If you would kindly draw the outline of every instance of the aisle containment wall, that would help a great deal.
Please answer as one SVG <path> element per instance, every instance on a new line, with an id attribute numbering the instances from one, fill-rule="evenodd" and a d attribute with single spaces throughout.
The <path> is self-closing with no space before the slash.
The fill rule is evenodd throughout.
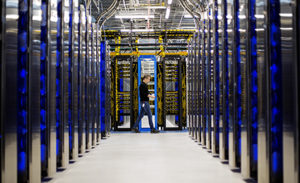
<path id="1" fill-rule="evenodd" d="M 189 44 L 189 54 L 187 62 L 188 92 L 188 122 L 190 135 L 215 156 L 219 156 L 222 161 L 228 162 L 230 169 L 239 170 L 245 179 L 254 178 L 260 183 L 294 183 L 299 182 L 299 88 L 299 3 L 294 0 L 211 0 L 201 15 L 201 18 L 194 20 L 199 22 L 198 30 Z"/>
<path id="2" fill-rule="evenodd" d="M 1 182 L 5 183 L 28 182 L 34 183 L 39 182 L 44 178 L 51 178 L 57 170 L 67 168 L 70 161 L 76 161 L 79 155 L 84 155 L 86 151 L 99 144 L 101 135 L 100 131 L 101 127 L 100 118 L 106 126 L 110 126 L 105 109 L 108 104 L 106 100 L 100 103 L 100 96 L 106 96 L 109 89 L 106 88 L 110 76 L 104 73 L 111 66 L 105 61 L 106 49 L 105 42 L 102 38 L 99 26 L 91 21 L 90 8 L 85 3 L 81 4 L 78 0 L 3 0 L 0 7 L 1 13 L 1 116 L 0 136 L 1 158 L 0 164 L 1 172 Z M 109 128 L 105 128 L 102 134 L 106 134 Z"/>

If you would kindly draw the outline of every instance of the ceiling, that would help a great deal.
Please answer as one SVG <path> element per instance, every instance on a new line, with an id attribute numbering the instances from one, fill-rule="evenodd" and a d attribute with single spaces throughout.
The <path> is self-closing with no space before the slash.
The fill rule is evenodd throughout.
<path id="1" fill-rule="evenodd" d="M 111 16 L 111 18 L 107 20 L 103 27 L 104 30 L 127 30 L 131 29 L 136 30 L 155 29 L 153 30 L 162 29 L 195 29 L 194 18 L 184 16 L 190 14 L 183 9 L 183 8 L 180 4 L 179 0 L 173 0 L 171 4 L 169 5 L 167 0 L 121 0 L 115 15 Z M 97 17 L 100 13 L 106 9 L 112 4 L 113 0 L 92 0 L 92 13 L 93 17 Z M 169 18 L 166 18 L 167 8 L 168 6 L 170 10 Z M 143 18 L 132 17 L 134 16 L 142 16 L 151 16 L 147 20 L 145 17 Z M 121 16 L 121 19 L 115 16 Z M 128 16 L 130 17 L 123 17 Z"/>

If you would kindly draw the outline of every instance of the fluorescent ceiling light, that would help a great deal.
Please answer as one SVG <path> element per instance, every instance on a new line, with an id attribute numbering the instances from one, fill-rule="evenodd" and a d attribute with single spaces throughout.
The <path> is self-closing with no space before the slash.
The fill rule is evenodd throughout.
<path id="1" fill-rule="evenodd" d="M 255 18 L 260 19 L 264 19 L 264 15 L 260 14 L 255 14 Z"/>
<path id="2" fill-rule="evenodd" d="M 193 16 L 189 14 L 187 14 L 183 16 L 185 17 L 183 18 L 193 18 Z M 197 18 L 198 18 L 198 16 L 194 16 Z"/>
<path id="3" fill-rule="evenodd" d="M 168 3 L 169 5 L 172 4 L 172 0 L 168 0 Z"/>
<path id="4" fill-rule="evenodd" d="M 166 9 L 166 6 L 145 6 L 145 8 L 156 9 Z"/>
<path id="5" fill-rule="evenodd" d="M 7 14 L 6 17 L 6 19 L 18 19 L 20 17 L 18 15 L 12 14 Z"/>
<path id="6" fill-rule="evenodd" d="M 170 7 L 168 7 L 166 11 L 165 19 L 168 19 L 170 14 Z"/>
<path id="7" fill-rule="evenodd" d="M 154 32 L 154 29 L 131 29 L 133 30 L 129 29 L 121 29 L 121 32 L 132 32 L 130 31 L 135 32 Z"/>
<path id="8" fill-rule="evenodd" d="M 115 18 L 128 19 L 140 19 L 138 18 L 142 19 L 145 19 L 154 18 L 154 15 L 116 15 Z"/>
<path id="9" fill-rule="evenodd" d="M 280 13 L 278 14 L 282 17 L 293 17 L 293 14 L 291 13 Z"/>

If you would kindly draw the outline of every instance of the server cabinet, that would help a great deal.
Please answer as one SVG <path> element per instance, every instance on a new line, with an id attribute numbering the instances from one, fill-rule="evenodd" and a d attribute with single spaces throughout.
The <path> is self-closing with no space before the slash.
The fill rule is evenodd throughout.
<path id="1" fill-rule="evenodd" d="M 41 163 L 40 146 L 41 142 L 40 135 L 40 119 L 41 115 L 40 106 L 40 91 L 41 93 L 40 84 L 40 43 L 41 37 L 40 33 L 41 27 L 41 0 L 34 0 L 29 2 L 29 6 L 28 39 L 28 62 L 29 60 L 28 67 L 29 65 L 28 72 L 28 123 L 28 135 L 29 139 L 28 146 L 28 159 L 27 159 L 29 166 L 29 179 L 28 177 L 29 182 L 40 182 L 41 178 Z M 25 139 L 19 139 L 24 137 L 20 135 L 18 138 L 21 147 Z M 24 127 L 24 123 L 18 127 L 19 130 Z M 24 155 L 19 154 L 19 158 Z M 23 165 L 19 164 L 19 168 Z M 19 27 L 21 26 L 19 23 Z M 22 180 L 21 178 L 18 180 Z M 18 153 L 24 153 L 23 152 Z"/>
<path id="2" fill-rule="evenodd" d="M 266 64 L 265 60 L 267 60 L 266 56 L 268 51 L 265 45 L 267 35 L 266 28 L 262 25 L 266 25 L 264 12 L 266 11 L 265 6 L 266 6 L 265 1 L 257 0 L 256 3 L 256 25 L 257 45 L 256 50 L 257 48 L 257 60 L 258 96 L 259 96 L 258 101 L 258 145 L 258 176 L 257 178 L 259 182 L 267 182 L 271 181 L 269 176 L 270 174 L 269 165 L 270 161 L 269 156 L 269 148 L 268 150 L 269 141 L 268 124 L 267 122 L 269 119 L 268 115 L 269 107 L 268 103 L 269 101 L 267 96 L 269 83 L 267 81 L 267 70 L 268 66 Z"/>
<path id="3" fill-rule="evenodd" d="M 236 120 L 237 126 L 237 154 L 236 158 L 237 164 L 241 169 L 242 175 L 246 178 L 250 178 L 250 160 L 251 154 L 250 156 L 251 139 L 250 141 L 251 133 L 251 121 L 250 116 L 251 114 L 247 111 L 251 111 L 250 94 L 251 89 L 249 82 L 251 77 L 250 64 L 250 53 L 251 55 L 250 46 L 250 38 L 249 19 L 245 18 L 249 16 L 249 3 L 245 0 L 240 0 L 235 3 L 235 9 L 236 13 L 235 18 L 236 24 L 235 28 L 236 34 L 235 38 L 237 54 L 236 61 L 237 67 L 236 78 L 237 86 L 236 90 L 237 94 L 237 104 L 236 102 L 237 112 Z"/>
<path id="4" fill-rule="evenodd" d="M 68 165 L 69 161 L 69 122 L 68 124 L 69 115 L 68 111 L 69 107 L 68 95 L 69 83 L 68 77 L 69 59 L 69 36 L 68 38 L 69 32 L 69 1 L 58 0 L 58 20 L 57 43 L 57 72 L 56 77 L 57 83 L 56 81 L 57 87 L 56 104 L 57 126 L 57 161 L 58 167 L 64 168 Z"/>
<path id="5" fill-rule="evenodd" d="M 56 171 L 56 137 L 55 96 L 56 84 L 55 80 L 56 74 L 56 42 L 57 20 L 57 1 L 47 1 L 43 0 L 42 3 L 41 35 L 41 64 L 40 79 L 41 83 L 40 87 L 41 91 L 40 94 L 41 132 L 41 175 L 44 177 L 48 176 L 52 176 Z"/>
<path id="6" fill-rule="evenodd" d="M 187 60 L 188 66 L 187 64 L 188 81 L 188 123 L 189 135 L 192 135 L 192 121 L 191 112 L 192 108 L 191 104 L 192 96 L 192 88 L 191 84 L 192 80 L 192 70 L 191 72 L 192 68 L 191 61 L 192 53 L 191 55 L 192 40 L 190 40 L 188 47 L 188 56 Z"/>
<path id="7" fill-rule="evenodd" d="M 162 73 L 161 82 L 162 87 L 160 91 L 162 95 L 162 106 L 164 106 L 162 110 L 162 124 L 165 130 L 181 130 L 183 126 L 185 121 L 185 117 L 183 117 L 184 104 L 182 96 L 185 91 L 185 87 L 182 86 L 185 85 L 185 80 L 184 76 L 185 72 L 184 70 L 185 62 L 185 58 L 180 56 L 165 56 L 162 60 L 161 69 Z"/>
<path id="8" fill-rule="evenodd" d="M 199 43 L 199 34 L 196 33 L 195 36 L 193 53 L 194 53 L 193 63 L 194 61 L 193 68 L 193 75 L 194 81 L 193 85 L 194 91 L 194 97 L 193 99 L 195 108 L 194 109 L 194 140 L 198 140 L 198 133 L 200 126 L 199 121 L 200 123 L 200 113 L 198 109 L 199 105 L 198 101 L 199 95 L 198 87 L 199 83 L 197 79 L 200 73 L 198 70 L 199 60 L 199 46 L 201 46 L 197 43 Z"/>
<path id="9" fill-rule="evenodd" d="M 18 69 L 17 71 L 18 59 L 16 56 L 18 52 L 18 0 L 16 0 L 9 3 L 6 1 L 1 1 L 1 8 L 3 16 L 2 20 L 5 20 L 6 24 L 2 28 L 2 39 L 3 37 L 1 56 L 1 89 L 1 109 L 1 122 L 3 126 L 3 135 L 2 140 L 3 146 L 1 150 L 3 154 L 2 161 L 1 162 L 3 166 L 1 166 L 2 182 L 9 182 L 16 183 L 18 170 L 17 163 L 17 123 L 18 119 L 17 102 L 17 89 L 18 85 L 17 80 Z"/>
<path id="10" fill-rule="evenodd" d="M 69 89 L 69 128 L 69 141 L 70 159 L 76 160 L 78 156 L 78 111 L 79 113 L 78 106 L 78 97 L 79 99 L 78 90 L 78 83 L 79 85 L 78 74 L 79 69 L 78 67 L 79 57 L 78 52 L 79 54 L 79 9 L 78 11 L 79 5 L 79 0 L 70 0 L 70 14 L 69 19 L 70 17 L 69 28 L 69 44 L 70 42 L 69 51 L 69 84 L 71 85 Z"/>
<path id="11" fill-rule="evenodd" d="M 91 46 L 92 48 L 91 35 L 92 30 L 91 27 L 91 22 L 90 7 L 87 7 L 86 10 L 86 28 L 87 32 L 86 37 L 86 74 L 85 72 L 86 84 L 85 88 L 86 92 L 86 124 L 86 149 L 89 150 L 91 149 L 92 145 L 92 131 L 91 112 L 91 97 L 90 92 L 91 94 L 91 87 L 90 89 L 91 83 L 91 78 L 90 80 L 91 71 L 92 51 Z"/>
<path id="12" fill-rule="evenodd" d="M 198 97 L 197 101 L 198 105 L 197 109 L 198 113 L 198 119 L 199 117 L 198 124 L 198 132 L 197 130 L 198 136 L 198 143 L 200 144 L 202 143 L 203 135 L 202 131 L 203 125 L 202 127 L 203 117 L 202 111 L 203 91 L 202 84 L 203 80 L 202 63 L 202 57 L 201 53 L 202 51 L 201 44 L 202 38 L 201 29 L 199 26 L 198 40 L 197 44 L 198 46 L 197 51 L 198 57 L 197 61 L 198 63 L 197 67 L 198 73 L 197 77 L 198 83 L 197 92 L 198 90 Z"/>
<path id="13" fill-rule="evenodd" d="M 106 100 L 105 103 L 106 108 L 105 112 L 106 114 L 105 121 L 105 125 L 103 128 L 101 125 L 101 129 L 104 129 L 104 134 L 101 130 L 101 137 L 105 137 L 105 136 L 110 134 L 110 130 L 112 125 L 110 124 L 112 123 L 111 120 L 110 115 L 112 111 L 111 112 L 111 107 L 112 103 L 111 102 L 112 96 L 110 92 L 111 90 L 111 86 L 109 83 L 111 82 L 112 74 L 112 66 L 110 57 L 106 57 L 105 54 L 107 53 L 109 49 L 105 47 L 103 47 L 107 49 L 102 50 L 105 52 L 104 56 L 105 56 L 106 68 L 105 69 L 106 73 L 105 78 L 105 86 L 106 84 L 105 91 Z M 103 133 L 104 135 L 102 136 Z M 109 53 L 108 54 L 109 56 Z"/>
<path id="14" fill-rule="evenodd" d="M 195 70 L 195 37 L 196 39 L 195 34 L 192 40 L 191 49 L 191 92 L 191 118 L 192 134 L 192 138 L 196 137 L 195 136 L 195 99 L 195 79 L 194 77 L 195 73 L 194 68 Z"/>
<path id="15" fill-rule="evenodd" d="M 212 116 L 213 114 L 211 109 L 212 99 L 212 95 L 211 95 L 213 90 L 211 85 L 213 73 L 211 71 L 212 66 L 213 68 L 212 59 L 213 50 L 212 47 L 213 43 L 212 42 L 212 31 L 211 33 L 212 27 L 212 5 L 209 5 L 207 13 L 207 23 L 206 28 L 207 36 L 207 40 L 206 59 L 206 80 L 207 78 L 206 87 L 206 101 L 207 99 L 206 108 L 206 113 L 207 136 L 207 140 L 206 145 L 207 149 L 211 150 L 212 132 Z"/>
<path id="16" fill-rule="evenodd" d="M 228 25 L 227 18 L 227 0 L 223 0 L 225 1 L 220 1 L 220 6 L 222 7 L 220 15 L 222 17 L 219 21 L 221 29 L 220 33 L 222 34 L 222 51 L 219 53 L 222 53 L 222 61 L 221 70 L 222 74 L 220 75 L 222 86 L 222 99 L 221 97 L 222 103 L 222 115 L 220 118 L 220 158 L 223 160 L 228 159 L 228 153 L 229 135 L 228 131 L 229 111 L 229 90 L 228 69 L 228 33 L 227 29 Z"/>
<path id="17" fill-rule="evenodd" d="M 92 33 L 92 37 L 91 35 L 92 41 L 91 39 L 92 43 L 91 49 L 92 53 L 91 70 L 92 70 L 91 79 L 91 112 L 92 130 L 92 146 L 95 146 L 96 144 L 97 130 L 97 123 L 96 119 L 97 111 L 97 101 L 96 97 L 97 85 L 96 77 L 97 73 L 97 65 L 96 67 L 97 61 L 96 57 L 97 55 L 97 28 L 95 23 L 92 23 L 91 25 Z"/>
<path id="18" fill-rule="evenodd" d="M 108 86 L 111 86 L 106 82 L 109 81 L 110 81 L 108 75 L 109 74 L 107 66 L 106 57 L 106 50 L 105 41 L 101 41 L 100 49 L 100 99 L 101 103 L 100 104 L 100 120 L 101 126 L 100 128 L 101 136 L 100 138 L 105 136 L 106 126 L 106 122 L 109 118 L 109 116 L 107 115 L 110 108 L 109 106 L 110 100 L 108 100 L 109 96 L 108 94 L 110 93 L 109 90 Z M 101 32 L 99 32 L 99 39 L 101 40 Z"/>
<path id="19" fill-rule="evenodd" d="M 188 127 L 189 135 L 192 135 L 191 112 L 191 78 L 192 80 L 191 75 L 191 41 L 192 43 L 191 39 L 188 44 L 188 49 L 187 66 L 186 70 L 187 74 L 187 102 L 188 100 L 187 105 L 188 114 L 187 112 L 188 125 L 187 123 Z"/>
<path id="20" fill-rule="evenodd" d="M 133 125 L 138 116 L 139 107 L 138 90 L 138 65 L 136 57 L 131 57 L 130 64 L 130 74 L 131 72 L 130 80 L 130 88 L 131 86 L 130 95 L 130 102 L 132 107 L 130 109 L 130 117 L 131 125 Z M 159 96 L 157 96 L 157 100 L 159 100 Z M 159 117 L 158 119 L 158 124 L 159 122 Z M 159 109 L 157 110 L 159 111 Z M 157 113 L 159 114 L 159 112 Z"/>
<path id="21" fill-rule="evenodd" d="M 197 100 L 196 100 L 198 95 L 197 90 L 197 60 L 197 53 L 198 55 L 197 48 L 197 43 L 198 35 L 196 34 L 194 35 L 193 44 L 193 48 L 192 53 L 193 51 L 193 57 L 192 61 L 193 63 L 193 72 L 192 70 L 193 76 L 193 81 L 192 85 L 193 91 L 193 119 L 193 139 L 196 140 L 197 140 L 198 121 L 198 119 L 197 112 L 198 114 L 197 107 Z"/>
<path id="22" fill-rule="evenodd" d="M 79 154 L 83 154 L 85 152 L 86 144 L 86 86 L 86 60 L 87 55 L 86 50 L 86 33 L 87 35 L 86 28 L 86 11 L 84 5 L 80 5 L 79 10 L 80 10 L 79 35 L 79 59 L 78 65 L 79 71 L 78 75 L 79 79 L 79 91 L 78 96 L 80 97 L 79 100 L 79 127 L 78 131 L 79 145 Z"/>
<path id="23" fill-rule="evenodd" d="M 194 55 L 194 90 L 195 94 L 194 99 L 195 104 L 194 115 L 195 122 L 193 123 L 195 124 L 194 139 L 199 141 L 200 139 L 199 133 L 198 133 L 201 127 L 201 113 L 199 109 L 200 105 L 199 100 L 201 96 L 199 88 L 201 83 L 200 83 L 198 79 L 201 73 L 198 69 L 200 66 L 200 60 L 201 56 L 199 51 L 200 49 L 200 33 L 196 33 L 195 35 L 194 50 L 193 49 Z"/>
<path id="24" fill-rule="evenodd" d="M 299 21 L 300 17 L 299 16 L 300 11 L 299 6 L 299 1 L 290 0 L 288 1 L 280 1 L 280 12 L 278 12 L 280 16 L 281 46 L 281 58 L 282 74 L 281 72 L 282 80 L 282 99 L 283 103 L 282 108 L 282 119 L 283 125 L 282 129 L 283 157 L 283 182 L 286 183 L 290 182 L 293 183 L 299 182 L 299 98 L 298 94 L 299 90 L 299 43 L 299 25 L 300 27 Z"/>
<path id="25" fill-rule="evenodd" d="M 96 119 L 97 127 L 97 143 L 99 143 L 101 138 L 100 132 L 101 130 L 101 79 L 100 81 L 101 75 L 101 39 L 101 32 L 99 25 L 97 25 L 97 45 L 97 64 L 96 68 L 97 80 L 97 84 L 96 88 L 97 92 L 96 94 L 97 100 L 97 115 Z"/>
<path id="26" fill-rule="evenodd" d="M 190 67 L 191 77 L 190 87 L 191 89 L 191 95 L 190 99 L 191 105 L 191 113 L 190 117 L 191 123 L 191 130 L 192 138 L 196 137 L 195 136 L 195 127 L 196 129 L 195 122 L 195 109 L 196 111 L 195 104 L 195 77 L 194 79 L 195 75 L 195 45 L 196 39 L 195 41 L 196 36 L 194 35 L 192 39 L 190 52 L 191 56 L 190 64 L 191 68 Z"/>
<path id="27" fill-rule="evenodd" d="M 4 106 L 2 102 L 0 102 L 0 182 L 2 182 L 2 174 L 3 168 L 2 170 L 3 164 L 3 128 L 3 121 L 2 116 L 3 116 L 2 112 L 3 112 L 2 110 Z M 0 87 L 1 87 L 0 91 L 0 95 L 1 101 L 3 100 L 2 95 L 3 92 L 2 91 L 3 85 L 2 87 L 3 80 L 2 82 L 3 74 L 2 76 L 3 70 L 3 59 L 2 55 L 3 49 L 3 23 L 1 18 L 0 23 L 0 60 L 1 58 L 0 67 Z M 3 9 L 4 5 L 4 4 L 2 1 L 0 4 L 0 14 L 2 18 L 4 15 Z"/>
<path id="28" fill-rule="evenodd" d="M 247 59 L 248 59 L 246 64 L 248 68 L 247 69 L 248 74 L 252 77 L 248 77 L 247 86 L 248 90 L 247 95 L 248 96 L 247 101 L 247 114 L 246 118 L 248 121 L 248 137 L 250 136 L 249 140 L 250 145 L 249 149 L 250 161 L 250 177 L 257 178 L 258 156 L 258 115 L 258 89 L 257 58 L 257 49 L 256 42 L 257 44 L 256 23 L 256 16 L 255 18 L 256 10 L 256 5 L 255 7 L 256 0 L 249 0 L 248 3 L 248 9 L 247 7 L 248 12 L 247 14 L 249 18 L 247 25 L 247 29 L 248 35 L 247 33 L 248 40 Z M 249 162 L 247 159 L 242 158 L 242 173 L 245 177 L 249 177 L 248 167 L 246 164 L 244 168 L 243 161 Z M 244 129 L 242 132 L 242 143 L 248 140 L 244 140 L 245 138 L 244 133 Z"/>
<path id="29" fill-rule="evenodd" d="M 228 0 L 227 3 L 227 12 L 226 19 L 227 23 L 228 41 L 228 53 L 227 58 L 228 60 L 227 65 L 228 71 L 227 69 L 228 74 L 227 75 L 228 79 L 227 84 L 228 82 L 228 90 L 227 94 L 228 100 L 228 105 L 226 106 L 226 110 L 228 110 L 228 118 L 229 142 L 229 164 L 232 168 L 236 167 L 236 148 L 235 144 L 236 134 L 236 126 L 235 122 L 236 110 L 235 103 L 236 105 L 236 98 L 235 71 L 235 55 L 236 51 L 235 46 L 235 40 L 234 27 L 235 29 L 234 18 L 235 14 L 234 13 L 234 4 L 233 0 Z"/>
<path id="30" fill-rule="evenodd" d="M 3 139 L 4 145 L 3 150 L 4 152 L 2 172 L 2 182 L 30 181 L 35 182 L 40 178 L 40 108 L 40 77 L 39 73 L 40 69 L 40 34 L 39 36 L 41 15 L 39 11 L 41 7 L 41 1 L 36 1 L 26 2 L 20 1 L 9 2 L 5 1 L 3 5 L 4 15 L 6 24 L 3 28 L 3 46 L 1 58 L 2 80 L 1 84 L 3 89 L 1 98 L 2 114 L 1 119 L 3 123 Z M 20 2 L 24 5 L 21 7 L 17 6 Z"/>
<path id="31" fill-rule="evenodd" d="M 207 77 L 207 52 L 208 54 L 207 47 L 207 34 L 206 26 L 207 28 L 207 23 L 206 19 L 204 19 L 201 21 L 202 33 L 201 48 L 201 52 L 202 58 L 201 56 L 202 74 L 203 75 L 202 86 L 202 124 L 201 122 L 202 129 L 201 144 L 204 146 L 208 145 L 207 144 L 207 101 Z"/>
<path id="32" fill-rule="evenodd" d="M 64 0 L 66 1 L 62 1 L 62 7 L 61 11 L 63 11 L 62 16 L 62 52 L 62 61 L 61 66 L 62 70 L 61 75 L 62 73 L 62 81 L 61 85 L 62 97 L 62 103 L 61 107 L 62 111 L 62 122 L 63 122 L 61 127 L 62 139 L 62 159 L 61 166 L 62 168 L 66 168 L 68 166 L 70 157 L 70 138 L 69 133 L 72 114 L 70 110 L 71 97 L 70 95 L 72 91 L 71 90 L 71 78 L 72 80 L 70 67 L 71 65 L 71 60 L 69 60 L 71 54 L 70 52 L 70 48 L 71 44 L 69 35 L 71 35 L 70 19 L 71 5 L 72 1 Z"/>
<path id="33" fill-rule="evenodd" d="M 212 153 L 215 154 L 219 154 L 219 130 L 220 110 L 220 77 L 219 79 L 220 70 L 219 68 L 220 64 L 219 47 L 220 49 L 219 36 L 220 36 L 219 31 L 219 20 L 218 22 L 219 11 L 218 0 L 214 0 L 213 3 L 213 11 L 212 15 L 213 19 L 212 24 L 213 35 L 213 39 L 215 46 L 213 47 L 214 49 L 213 61 L 214 67 L 212 71 L 213 73 L 213 83 L 214 87 L 213 98 L 213 115 L 214 113 L 213 122 L 213 128 L 212 149 Z"/>

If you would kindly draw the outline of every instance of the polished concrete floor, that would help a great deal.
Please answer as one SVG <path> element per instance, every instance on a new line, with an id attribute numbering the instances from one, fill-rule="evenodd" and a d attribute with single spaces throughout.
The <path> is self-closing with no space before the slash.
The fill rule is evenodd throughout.
<path id="1" fill-rule="evenodd" d="M 222 164 L 219 159 L 214 157 L 190 138 L 187 133 L 182 133 L 170 132 L 168 133 L 153 134 L 147 133 L 138 134 L 128 133 L 113 133 L 107 140 L 103 140 L 101 144 L 72 164 L 64 171 L 57 173 L 50 183 L 89 183 L 93 182 L 102 183 L 193 183 L 240 183 L 244 182 L 240 174 L 232 172 L 229 168 L 227 164 Z"/>

